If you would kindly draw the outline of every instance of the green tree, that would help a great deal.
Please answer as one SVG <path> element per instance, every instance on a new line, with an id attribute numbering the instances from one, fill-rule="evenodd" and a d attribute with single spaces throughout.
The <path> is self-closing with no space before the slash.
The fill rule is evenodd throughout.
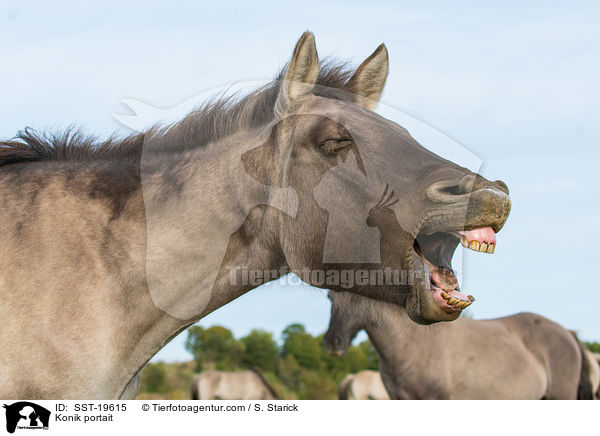
<path id="1" fill-rule="evenodd" d="M 346 352 L 342 359 L 347 363 L 348 372 L 353 373 L 367 369 L 368 364 L 368 360 L 366 355 L 361 347 L 355 346 L 350 346 Z"/>
<path id="2" fill-rule="evenodd" d="M 346 375 L 350 372 L 347 361 L 342 358 L 330 356 L 331 355 L 326 354 L 323 359 L 325 363 L 325 372 L 330 375 L 330 377 L 336 381 L 340 380 Z"/>
<path id="3" fill-rule="evenodd" d="M 282 334 L 283 342 L 282 352 L 283 356 L 293 356 L 299 365 L 306 369 L 319 369 L 322 365 L 322 346 L 318 339 L 307 333 L 301 324 L 292 324 L 284 329 Z"/>
<path id="4" fill-rule="evenodd" d="M 366 369 L 369 369 L 379 371 L 379 357 L 376 351 L 371 342 L 367 339 L 357 346 L 362 349 L 367 359 Z"/>
<path id="5" fill-rule="evenodd" d="M 142 383 L 140 391 L 154 393 L 166 393 L 170 388 L 168 385 L 166 378 L 166 372 L 165 363 L 161 362 L 149 363 L 143 370 Z"/>
<path id="6" fill-rule="evenodd" d="M 337 391 L 337 383 L 325 372 L 313 370 L 304 370 L 301 375 L 300 380 L 300 384 L 298 394 L 299 399 L 312 399 L 316 400 L 335 399 Z"/>
<path id="7" fill-rule="evenodd" d="M 586 342 L 586 344 L 589 350 L 595 353 L 600 353 L 600 343 L 596 342 Z"/>
<path id="8" fill-rule="evenodd" d="M 273 339 L 272 334 L 263 330 L 254 329 L 246 336 L 239 341 L 244 345 L 245 351 L 243 358 L 243 364 L 250 368 L 257 367 L 266 372 L 276 372 L 278 367 L 279 351 L 278 347 Z"/>
<path id="9" fill-rule="evenodd" d="M 347 360 L 343 358 L 331 356 L 325 349 L 322 345 L 323 343 L 323 338 L 324 334 L 322 334 L 317 338 L 321 346 L 321 359 L 323 363 L 324 369 L 323 369 L 330 377 L 336 381 L 338 381 L 350 372 Z"/>
<path id="10" fill-rule="evenodd" d="M 185 348 L 193 355 L 196 362 L 196 370 L 201 371 L 204 363 L 212 362 L 217 369 L 226 370 L 234 370 L 240 366 L 244 355 L 244 348 L 242 344 L 234 338 L 232 332 L 227 328 L 220 326 L 213 326 L 206 329 L 200 326 L 193 326 L 188 329 L 188 334 L 185 343 Z"/>
<path id="11" fill-rule="evenodd" d="M 284 385 L 292 391 L 297 392 L 300 387 L 303 370 L 298 363 L 295 358 L 291 355 L 283 356 L 279 361 L 279 365 L 278 374 L 280 379 Z"/>
<path id="12" fill-rule="evenodd" d="M 287 326 L 282 332 L 282 337 L 284 341 L 290 336 L 297 334 L 302 334 L 306 333 L 306 331 L 303 325 L 298 323 L 294 323 Z"/>

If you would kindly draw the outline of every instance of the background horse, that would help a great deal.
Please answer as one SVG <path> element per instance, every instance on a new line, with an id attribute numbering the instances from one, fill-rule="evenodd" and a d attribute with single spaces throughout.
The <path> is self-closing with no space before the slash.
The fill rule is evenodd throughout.
<path id="1" fill-rule="evenodd" d="M 330 324 L 324 339 L 325 349 L 336 354 L 343 353 L 359 330 L 364 328 L 380 357 L 380 374 L 391 399 L 592 399 L 598 387 L 593 375 L 599 365 L 591 366 L 592 356 L 572 332 L 541 316 L 529 313 L 523 313 L 507 317 L 489 320 L 460 319 L 454 322 L 424 326 L 412 323 L 403 308 L 342 292 L 330 292 L 332 304 Z"/>
<path id="2" fill-rule="evenodd" d="M 390 399 L 381 379 L 379 372 L 370 370 L 365 370 L 352 374 L 346 375 L 339 384 L 338 392 L 340 400 L 388 400 Z"/>
<path id="3" fill-rule="evenodd" d="M 269 384 L 260 371 L 256 369 L 249 370 L 234 372 L 216 371 L 212 370 L 203 372 L 193 378 L 191 390 L 191 395 L 193 400 L 210 400 L 214 399 L 231 400 L 268 400 L 279 399 L 273 387 Z"/>

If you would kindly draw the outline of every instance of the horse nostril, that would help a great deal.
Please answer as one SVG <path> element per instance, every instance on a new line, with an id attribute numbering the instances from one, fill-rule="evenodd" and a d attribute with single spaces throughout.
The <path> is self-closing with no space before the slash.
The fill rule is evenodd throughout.
<path id="1" fill-rule="evenodd" d="M 430 186 L 426 192 L 427 196 L 431 201 L 439 203 L 453 203 L 457 201 L 457 197 L 470 193 L 473 189 L 476 179 L 475 175 L 466 175 L 459 182 L 445 181 L 437 182 Z"/>
<path id="2" fill-rule="evenodd" d="M 496 180 L 494 183 L 496 184 L 499 189 L 503 191 L 508 195 L 509 193 L 509 189 L 505 182 L 504 182 L 500 180 Z"/>
<path id="3" fill-rule="evenodd" d="M 341 347 L 342 343 L 342 341 L 340 337 L 339 336 L 335 336 L 334 339 L 334 346 L 337 348 Z"/>

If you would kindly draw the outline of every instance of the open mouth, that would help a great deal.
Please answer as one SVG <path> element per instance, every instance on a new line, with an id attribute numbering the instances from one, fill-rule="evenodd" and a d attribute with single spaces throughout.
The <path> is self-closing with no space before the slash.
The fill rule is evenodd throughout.
<path id="1" fill-rule="evenodd" d="M 471 295 L 465 295 L 459 291 L 457 279 L 452 269 L 451 264 L 452 257 L 459 243 L 465 247 L 474 251 L 491 254 L 495 252 L 496 240 L 496 235 L 492 226 L 454 232 L 437 232 L 430 234 L 418 234 L 413 245 L 414 251 L 424 266 L 429 278 L 424 280 L 424 284 L 429 284 L 429 289 L 423 289 L 426 293 L 428 290 L 432 300 L 438 308 L 448 314 L 458 314 L 473 303 L 476 299 Z"/>

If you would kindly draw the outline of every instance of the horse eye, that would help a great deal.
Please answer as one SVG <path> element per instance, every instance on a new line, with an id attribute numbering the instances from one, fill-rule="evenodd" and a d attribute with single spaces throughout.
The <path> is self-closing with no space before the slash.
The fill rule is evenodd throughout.
<path id="1" fill-rule="evenodd" d="M 330 154 L 338 152 L 343 149 L 351 145 L 352 143 L 352 139 L 331 139 L 324 142 L 320 146 L 323 151 Z"/>

